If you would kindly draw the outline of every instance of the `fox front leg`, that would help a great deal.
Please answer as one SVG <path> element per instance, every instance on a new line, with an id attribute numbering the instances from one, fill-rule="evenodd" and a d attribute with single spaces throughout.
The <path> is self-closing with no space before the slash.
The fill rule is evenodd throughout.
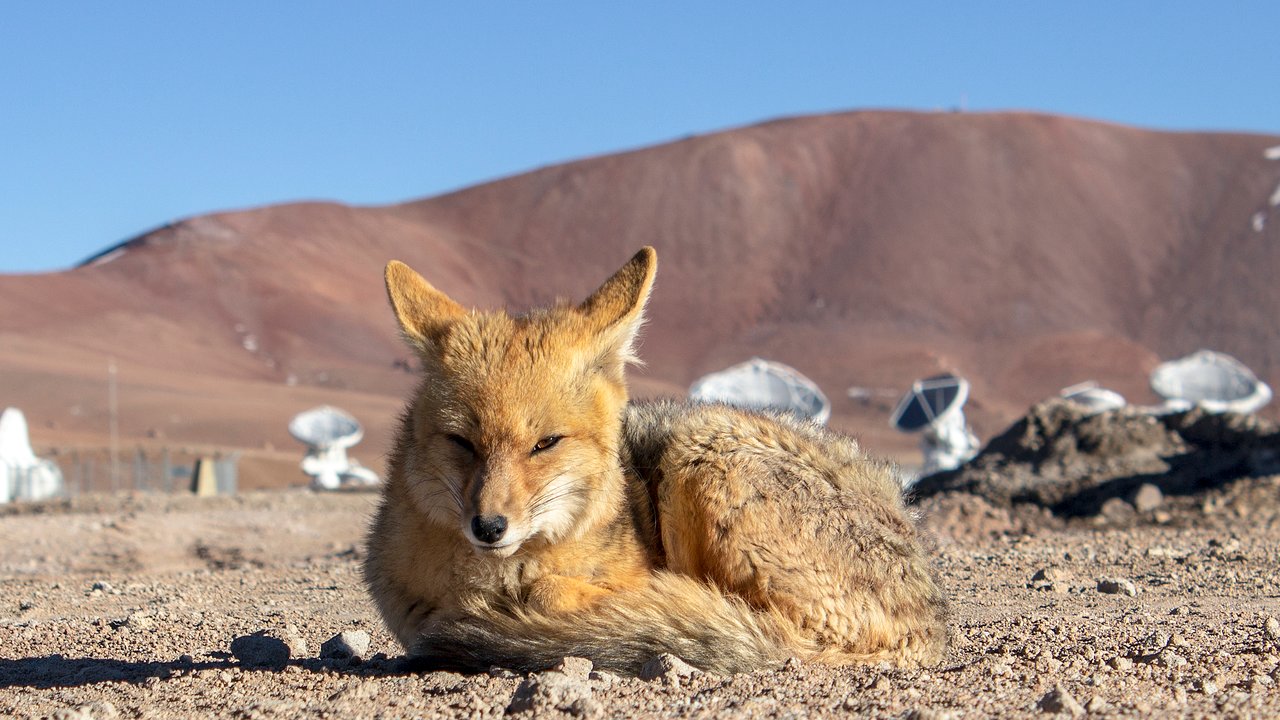
<path id="1" fill-rule="evenodd" d="M 560 575 L 547 575 L 533 582 L 529 589 L 527 602 L 531 609 L 548 614 L 568 613 L 591 606 L 610 593 L 610 591 L 577 578 Z"/>

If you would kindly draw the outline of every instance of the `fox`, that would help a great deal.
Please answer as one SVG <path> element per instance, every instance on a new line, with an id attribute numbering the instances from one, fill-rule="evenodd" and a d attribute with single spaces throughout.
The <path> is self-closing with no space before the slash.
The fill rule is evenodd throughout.
<path id="1" fill-rule="evenodd" d="M 924 536 L 908 507 L 893 465 L 866 455 L 854 439 L 790 414 L 752 411 L 719 404 L 666 400 L 630 403 L 625 368 L 639 362 L 635 349 L 658 264 L 655 250 L 645 246 L 585 300 L 516 314 L 465 309 L 400 261 L 385 266 L 386 290 L 402 335 L 421 361 L 421 380 L 405 407 L 387 464 L 387 476 L 366 539 L 363 579 L 384 624 L 418 666 L 478 673 L 497 667 L 524 672 L 545 671 L 569 656 L 589 658 L 595 668 L 636 676 L 650 659 L 667 652 L 706 672 L 728 674 L 772 668 L 792 658 L 832 665 L 880 664 L 908 667 L 939 663 L 947 647 L 947 604 L 925 554 Z"/>

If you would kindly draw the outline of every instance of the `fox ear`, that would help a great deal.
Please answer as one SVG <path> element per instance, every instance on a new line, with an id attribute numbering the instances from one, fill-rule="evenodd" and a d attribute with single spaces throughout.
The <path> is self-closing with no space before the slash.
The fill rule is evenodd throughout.
<path id="1" fill-rule="evenodd" d="M 646 246 L 639 251 L 620 269 L 577 308 L 587 318 L 598 339 L 600 364 L 614 369 L 620 373 L 624 364 L 640 362 L 634 353 L 635 340 L 643 323 L 643 311 L 653 283 L 657 262 L 655 249 Z"/>
<path id="2" fill-rule="evenodd" d="M 404 335 L 410 343 L 422 350 L 437 344 L 454 321 L 466 314 L 466 310 L 434 287 L 419 274 L 400 261 L 392 260 L 385 268 L 385 282 L 391 305 Z"/>

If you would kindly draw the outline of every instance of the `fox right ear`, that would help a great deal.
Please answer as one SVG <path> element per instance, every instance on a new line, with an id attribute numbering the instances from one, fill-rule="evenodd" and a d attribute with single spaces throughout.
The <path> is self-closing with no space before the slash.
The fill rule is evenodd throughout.
<path id="1" fill-rule="evenodd" d="M 385 268 L 385 279 L 388 296 L 402 332 L 410 343 L 423 350 L 438 343 L 453 322 L 466 314 L 466 310 L 434 287 L 419 274 L 400 261 L 392 260 Z"/>

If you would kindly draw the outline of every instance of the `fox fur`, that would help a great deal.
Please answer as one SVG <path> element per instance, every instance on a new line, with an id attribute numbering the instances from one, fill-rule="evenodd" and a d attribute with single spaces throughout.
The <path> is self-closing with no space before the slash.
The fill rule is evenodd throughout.
<path id="1" fill-rule="evenodd" d="M 666 651 L 710 672 L 758 670 L 794 656 L 831 664 L 887 662 L 910 667 L 939 661 L 947 643 L 945 601 L 933 577 L 891 466 L 864 456 L 854 440 L 783 414 L 761 414 L 714 404 L 628 403 L 625 376 L 656 269 L 655 251 L 645 247 L 583 303 L 517 314 L 465 310 L 401 262 L 387 265 L 386 286 L 403 335 L 422 357 L 423 377 L 401 420 L 379 509 L 369 532 L 363 577 L 390 632 L 424 665 L 476 672 L 497 666 L 526 671 L 549 668 L 568 655 L 590 658 L 597 667 L 634 675 L 649 658 Z"/>

